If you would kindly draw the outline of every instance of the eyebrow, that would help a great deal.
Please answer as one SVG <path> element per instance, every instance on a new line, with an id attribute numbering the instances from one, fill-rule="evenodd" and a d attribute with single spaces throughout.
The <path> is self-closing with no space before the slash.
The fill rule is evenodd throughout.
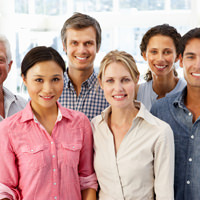
<path id="1" fill-rule="evenodd" d="M 192 52 L 188 52 L 183 54 L 186 56 L 187 55 L 194 55 L 196 54 Z"/>
<path id="2" fill-rule="evenodd" d="M 38 74 L 32 76 L 42 77 L 46 77 L 43 75 L 36 75 Z M 55 74 L 53 75 L 52 76 L 52 77 L 61 76 L 60 74 Z"/>

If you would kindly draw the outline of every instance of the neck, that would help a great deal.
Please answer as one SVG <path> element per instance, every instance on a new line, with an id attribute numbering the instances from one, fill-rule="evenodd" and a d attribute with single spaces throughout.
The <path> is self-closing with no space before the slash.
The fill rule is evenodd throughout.
<path id="1" fill-rule="evenodd" d="M 32 109 L 34 114 L 38 120 L 39 122 L 39 119 L 46 120 L 44 119 L 51 118 L 53 116 L 57 116 L 58 112 L 58 108 L 57 104 L 51 108 L 43 108 L 37 109 L 37 108 L 35 109 L 34 105 L 31 104 Z"/>
<path id="2" fill-rule="evenodd" d="M 138 112 L 138 110 L 134 105 L 132 108 L 124 109 L 114 108 L 113 106 L 112 111 L 110 116 L 110 120 L 111 124 L 118 124 L 116 125 L 120 126 L 124 124 L 132 124 L 133 119 L 134 119 Z"/>
<path id="3" fill-rule="evenodd" d="M 168 93 L 173 90 L 176 86 L 176 83 L 177 85 L 179 79 L 172 74 L 171 75 L 163 77 L 164 76 L 160 77 L 162 76 L 157 76 L 153 75 L 153 85 L 152 85 L 154 92 L 158 95 L 158 99 L 164 97 L 165 97 L 166 93 Z"/>
<path id="4" fill-rule="evenodd" d="M 69 67 L 68 71 L 68 75 L 73 84 L 75 90 L 77 94 L 77 96 L 79 95 L 81 91 L 81 87 L 82 83 L 86 81 L 91 75 L 93 72 L 93 68 L 90 70 L 74 70 L 74 69 Z"/>

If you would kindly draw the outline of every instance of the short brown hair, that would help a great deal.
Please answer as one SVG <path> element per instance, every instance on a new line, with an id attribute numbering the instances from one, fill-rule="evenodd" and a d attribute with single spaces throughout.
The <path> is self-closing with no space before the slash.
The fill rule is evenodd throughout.
<path id="1" fill-rule="evenodd" d="M 67 30 L 71 28 L 74 29 L 82 29 L 90 27 L 90 26 L 94 28 L 96 32 L 96 40 L 97 50 L 99 50 L 101 43 L 101 29 L 100 25 L 97 20 L 92 17 L 88 15 L 76 12 L 70 18 L 66 20 L 61 30 L 61 38 L 64 45 L 66 45 L 67 36 L 66 34 Z"/>

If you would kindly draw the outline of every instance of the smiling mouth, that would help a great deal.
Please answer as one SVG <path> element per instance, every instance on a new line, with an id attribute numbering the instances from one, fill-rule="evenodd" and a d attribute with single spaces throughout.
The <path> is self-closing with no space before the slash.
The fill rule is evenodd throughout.
<path id="1" fill-rule="evenodd" d="M 192 73 L 191 72 L 192 76 L 200 77 L 200 73 Z"/>
<path id="2" fill-rule="evenodd" d="M 83 61 L 87 59 L 88 59 L 89 56 L 84 57 L 74 56 L 79 60 Z"/>
<path id="3" fill-rule="evenodd" d="M 39 96 L 42 98 L 46 100 L 50 100 L 54 97 L 52 96 Z"/>
<path id="4" fill-rule="evenodd" d="M 166 65 L 155 65 L 155 67 L 159 69 L 163 69 L 166 68 Z"/>

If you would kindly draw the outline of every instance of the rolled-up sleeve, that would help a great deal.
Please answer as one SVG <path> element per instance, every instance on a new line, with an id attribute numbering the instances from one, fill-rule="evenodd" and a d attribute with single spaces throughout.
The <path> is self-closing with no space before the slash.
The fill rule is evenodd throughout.
<path id="1" fill-rule="evenodd" d="M 18 182 L 18 172 L 16 164 L 16 158 L 14 153 L 12 149 L 12 146 L 10 142 L 9 135 L 9 128 L 6 123 L 4 121 L 0 123 L 0 198 L 7 198 L 15 200 L 20 200 L 20 196 L 19 193 L 16 188 L 17 188 Z"/>
<path id="2" fill-rule="evenodd" d="M 174 180 L 174 142 L 173 133 L 169 125 L 165 125 L 167 126 L 163 127 L 162 132 L 157 142 L 156 141 L 154 152 L 155 156 L 154 163 L 155 182 L 155 186 L 156 199 L 159 200 L 173 200 L 174 198 L 173 184 Z"/>
<path id="3" fill-rule="evenodd" d="M 84 116 L 84 135 L 82 148 L 80 154 L 79 170 L 80 184 L 81 190 L 92 188 L 96 190 L 97 190 L 98 185 L 97 183 L 97 179 L 94 171 L 93 164 L 93 138 L 92 131 L 91 127 L 90 122 L 86 116 Z"/>

